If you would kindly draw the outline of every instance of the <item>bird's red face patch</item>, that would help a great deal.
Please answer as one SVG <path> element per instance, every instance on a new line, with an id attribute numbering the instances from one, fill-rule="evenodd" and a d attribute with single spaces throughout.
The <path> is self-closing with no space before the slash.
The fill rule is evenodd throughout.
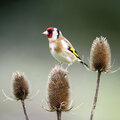
<path id="1" fill-rule="evenodd" d="M 49 28 L 47 29 L 48 33 L 48 38 L 52 38 L 53 34 L 54 28 Z"/>
<path id="2" fill-rule="evenodd" d="M 54 31 L 54 28 L 51 28 L 51 27 L 47 29 L 47 31 L 51 30 Z"/>

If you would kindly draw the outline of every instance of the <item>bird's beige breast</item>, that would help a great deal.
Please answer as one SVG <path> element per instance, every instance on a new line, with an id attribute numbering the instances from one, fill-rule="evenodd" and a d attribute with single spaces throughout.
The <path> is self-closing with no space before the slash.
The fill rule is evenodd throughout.
<path id="1" fill-rule="evenodd" d="M 55 42 L 50 42 L 49 44 L 49 48 L 50 52 L 58 54 L 62 52 L 62 44 L 58 41 L 53 41 Z"/>

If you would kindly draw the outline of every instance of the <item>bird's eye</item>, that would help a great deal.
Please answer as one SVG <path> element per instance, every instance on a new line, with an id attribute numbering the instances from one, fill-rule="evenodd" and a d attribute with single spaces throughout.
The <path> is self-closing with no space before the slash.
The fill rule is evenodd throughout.
<path id="1" fill-rule="evenodd" d="M 48 30 L 48 32 L 49 34 L 53 32 L 53 30 Z"/>

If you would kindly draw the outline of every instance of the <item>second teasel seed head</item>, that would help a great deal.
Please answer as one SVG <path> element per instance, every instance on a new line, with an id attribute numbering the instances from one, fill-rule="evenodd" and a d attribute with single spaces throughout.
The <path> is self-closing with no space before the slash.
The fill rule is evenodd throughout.
<path id="1" fill-rule="evenodd" d="M 67 71 L 62 68 L 58 67 L 60 66 L 55 66 L 51 71 L 49 76 L 48 91 L 48 101 L 50 108 L 51 111 L 56 111 L 58 110 L 63 111 L 67 111 L 69 108 L 69 102 L 70 94 L 69 87 L 70 89 L 69 85 L 69 81 L 68 78 Z"/>

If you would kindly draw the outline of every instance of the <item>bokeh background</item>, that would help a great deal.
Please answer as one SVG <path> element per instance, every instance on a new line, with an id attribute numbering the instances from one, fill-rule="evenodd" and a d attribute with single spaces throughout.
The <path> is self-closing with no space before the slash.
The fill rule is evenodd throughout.
<path id="1" fill-rule="evenodd" d="M 56 120 L 56 114 L 47 112 L 40 107 L 43 99 L 45 100 L 47 95 L 47 89 L 48 75 L 51 69 L 54 65 L 58 63 L 49 53 L 48 45 L 48 41 L 46 37 L 41 35 L 42 32 L 46 30 L 47 27 L 53 26 L 59 28 L 62 32 L 65 37 L 71 42 L 78 52 L 81 57 L 85 56 L 84 57 L 84 61 L 88 62 L 91 45 L 94 39 L 101 36 L 107 37 L 109 43 L 111 48 L 112 58 L 112 64 L 115 59 L 115 62 L 112 67 L 112 71 L 120 67 L 120 0 L 73 0 L 10 0 L 0 0 L 0 91 L 3 89 L 7 95 L 13 97 L 12 92 L 12 73 L 16 71 L 21 71 L 25 73 L 30 82 L 31 86 L 31 92 L 30 96 L 34 95 L 39 88 L 40 92 L 35 98 L 26 101 L 27 110 L 30 118 L 30 120 Z M 75 64 L 70 67 L 69 72 L 70 81 L 71 85 L 71 98 L 75 107 L 81 105 L 77 110 L 66 113 L 62 115 L 63 120 L 88 120 L 90 115 L 96 84 L 96 79 L 97 73 L 87 71 L 81 64 Z M 120 120 L 120 71 L 113 74 L 102 74 L 101 83 L 98 101 L 95 113 L 94 120 Z M 20 102 L 13 101 L 9 101 L 2 102 L 5 98 L 1 91 L 0 93 L 0 120 L 23 120 L 25 119 L 23 114 L 22 107 Z M 43 104 L 46 106 L 45 102 Z"/>

